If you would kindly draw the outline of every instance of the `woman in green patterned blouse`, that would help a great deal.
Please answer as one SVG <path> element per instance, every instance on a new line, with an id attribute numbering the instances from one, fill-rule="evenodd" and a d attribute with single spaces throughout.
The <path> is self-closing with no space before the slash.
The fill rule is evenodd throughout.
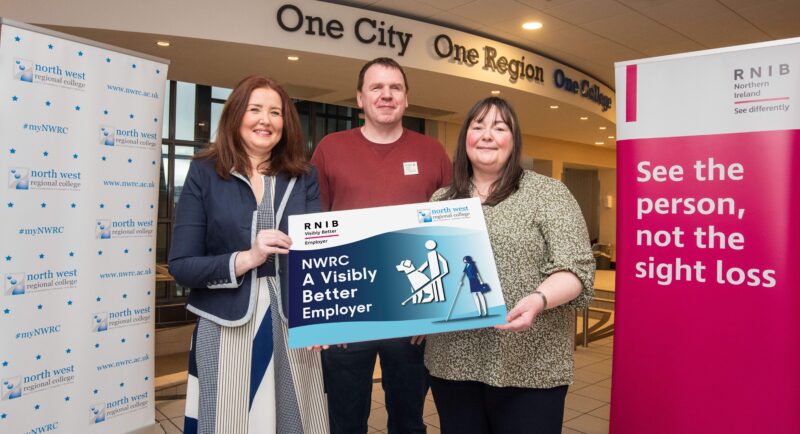
<path id="1" fill-rule="evenodd" d="M 503 99 L 492 97 L 480 101 L 472 108 L 461 129 L 455 154 L 452 186 L 434 193 L 432 200 L 476 197 L 481 199 L 505 301 L 510 308 L 505 324 L 490 328 L 428 336 L 425 361 L 431 375 L 431 386 L 444 434 L 497 433 L 560 433 L 567 387 L 573 381 L 574 309 L 586 307 L 593 296 L 594 262 L 583 217 L 575 200 L 561 182 L 523 169 L 520 165 L 522 140 L 517 117 L 512 107 Z"/>

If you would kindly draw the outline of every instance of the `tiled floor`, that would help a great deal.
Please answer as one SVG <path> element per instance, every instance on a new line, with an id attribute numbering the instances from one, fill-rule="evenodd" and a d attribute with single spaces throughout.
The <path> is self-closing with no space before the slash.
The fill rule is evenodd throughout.
<path id="1" fill-rule="evenodd" d="M 611 365 L 613 336 L 590 343 L 588 348 L 578 347 L 575 353 L 575 382 L 570 386 L 566 401 L 562 434 L 607 434 L 610 409 Z M 163 400 L 156 403 L 156 420 L 160 423 L 166 434 L 183 433 L 183 416 L 184 400 Z M 372 410 L 368 423 L 370 427 L 369 433 L 385 433 L 387 417 L 383 392 L 379 384 L 374 384 L 373 389 L 373 399 Z M 432 397 L 428 395 L 424 410 L 424 421 L 428 425 L 428 434 L 439 434 L 439 419 Z"/>

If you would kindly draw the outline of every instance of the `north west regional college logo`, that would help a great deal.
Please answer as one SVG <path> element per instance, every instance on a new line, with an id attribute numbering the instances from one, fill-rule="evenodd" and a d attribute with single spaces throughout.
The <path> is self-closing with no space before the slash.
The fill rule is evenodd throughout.
<path id="1" fill-rule="evenodd" d="M 29 171 L 27 168 L 13 167 L 9 168 L 8 177 L 8 188 L 12 189 L 23 190 L 28 190 L 30 180 Z"/>
<path id="2" fill-rule="evenodd" d="M 115 128 L 108 126 L 101 126 L 99 132 L 99 144 L 106 146 L 115 146 Z"/>
<path id="3" fill-rule="evenodd" d="M 20 58 L 15 58 L 13 66 L 13 79 L 26 82 L 33 82 L 33 62 L 29 60 Z"/>
<path id="4" fill-rule="evenodd" d="M 417 211 L 418 221 L 421 223 L 427 223 L 432 222 L 432 218 L 431 214 L 430 209 L 418 209 Z"/>
<path id="5" fill-rule="evenodd" d="M 18 398 L 22 396 L 22 391 L 21 387 L 22 383 L 22 377 L 17 376 L 15 377 L 6 378 L 2 380 L 2 400 L 8 400 Z"/>
<path id="6" fill-rule="evenodd" d="M 106 421 L 106 404 L 102 402 L 94 404 L 90 408 L 91 415 L 90 418 L 90 424 L 95 424 Z"/>
<path id="7" fill-rule="evenodd" d="M 111 239 L 111 220 L 99 220 L 96 222 L 95 233 L 97 239 Z"/>
<path id="8" fill-rule="evenodd" d="M 20 295 L 25 293 L 26 288 L 25 273 L 12 273 L 5 275 L 4 283 L 5 295 Z"/>
<path id="9" fill-rule="evenodd" d="M 107 312 L 99 312 L 93 314 L 92 323 L 92 332 L 103 332 L 108 330 L 108 316 Z"/>

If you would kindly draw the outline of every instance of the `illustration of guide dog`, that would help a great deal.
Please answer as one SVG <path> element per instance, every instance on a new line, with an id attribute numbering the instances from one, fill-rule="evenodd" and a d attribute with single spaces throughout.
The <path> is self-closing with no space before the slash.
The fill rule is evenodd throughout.
<path id="1" fill-rule="evenodd" d="M 400 304 L 404 307 L 409 301 L 413 304 L 421 304 L 446 301 L 443 279 L 449 272 L 448 260 L 436 251 L 437 243 L 433 240 L 427 240 L 424 245 L 428 249 L 427 260 L 419 268 L 415 268 L 411 260 L 407 259 L 401 261 L 396 267 L 396 271 L 405 273 L 411 285 L 411 295 Z M 463 260 L 465 265 L 456 294 L 451 304 L 447 317 L 445 321 L 449 321 L 454 307 L 464 283 L 464 277 L 468 279 L 469 284 L 478 313 L 478 317 L 488 316 L 488 308 L 484 293 L 491 290 L 488 284 L 484 283 L 476 266 L 471 256 L 465 256 Z M 427 268 L 429 275 L 423 273 Z"/>

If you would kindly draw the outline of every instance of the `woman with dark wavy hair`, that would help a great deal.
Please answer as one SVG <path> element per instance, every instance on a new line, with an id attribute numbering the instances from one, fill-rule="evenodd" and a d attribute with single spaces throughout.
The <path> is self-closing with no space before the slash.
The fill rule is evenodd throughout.
<path id="1" fill-rule="evenodd" d="M 186 433 L 323 433 L 328 431 L 327 406 L 323 389 L 320 357 L 318 353 L 288 348 L 285 311 L 287 298 L 286 255 L 293 241 L 286 235 L 288 216 L 320 211 L 317 175 L 305 159 L 299 118 L 293 103 L 284 89 L 271 79 L 255 75 L 243 79 L 232 92 L 222 111 L 216 140 L 192 161 L 178 204 L 169 260 L 170 271 L 178 283 L 191 289 L 186 308 L 199 316 L 192 340 L 184 427 Z"/>
<path id="2" fill-rule="evenodd" d="M 504 324 L 491 328 L 446 333 L 429 336 L 424 358 L 431 376 L 431 387 L 444 434 L 560 433 L 567 387 L 573 380 L 574 309 L 587 306 L 593 295 L 594 260 L 590 250 L 586 226 L 576 201 L 561 182 L 523 169 L 520 165 L 522 138 L 517 117 L 509 102 L 495 96 L 479 101 L 470 111 L 461 129 L 453 162 L 453 179 L 451 187 L 434 192 L 432 201 L 476 197 L 481 201 L 505 301 L 510 308 Z"/>

